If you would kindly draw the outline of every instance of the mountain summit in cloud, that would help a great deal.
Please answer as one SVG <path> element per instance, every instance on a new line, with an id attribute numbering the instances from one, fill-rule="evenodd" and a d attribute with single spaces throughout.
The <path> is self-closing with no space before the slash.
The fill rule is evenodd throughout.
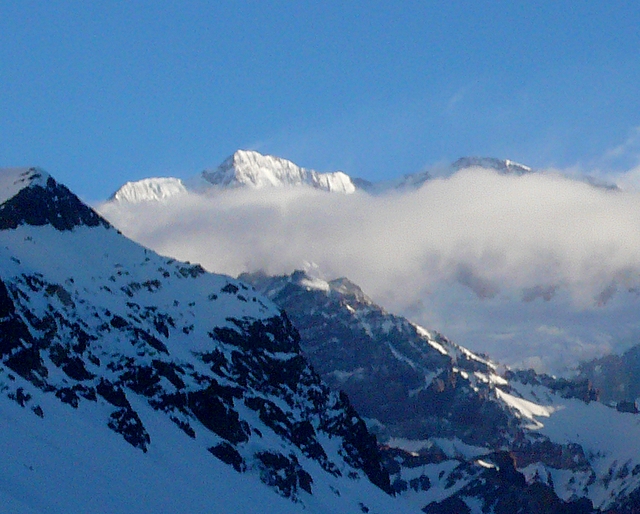
<path id="1" fill-rule="evenodd" d="M 304 187 L 332 193 L 351 194 L 357 191 L 361 191 L 372 194 L 380 194 L 390 191 L 404 191 L 419 188 L 433 176 L 427 171 L 404 175 L 390 181 L 372 182 L 360 178 L 352 177 L 341 171 L 327 172 L 319 172 L 301 167 L 286 159 L 269 155 L 263 155 L 256 151 L 246 150 L 238 150 L 215 169 L 206 170 L 195 176 L 185 180 L 170 177 L 166 178 L 149 178 L 133 182 L 127 182 L 112 195 L 109 200 L 118 203 L 134 203 L 163 200 L 187 193 L 205 194 L 220 190 L 247 188 L 251 189 L 286 188 Z M 462 157 L 449 166 L 449 172 L 453 173 L 467 168 L 479 168 L 497 171 L 502 174 L 512 174 L 519 175 L 532 172 L 531 168 L 511 161 L 494 158 L 474 157 Z"/>
<path id="2" fill-rule="evenodd" d="M 394 183 L 376 184 L 377 190 L 352 194 L 335 194 L 303 185 L 286 187 L 214 186 L 198 175 L 199 183 L 163 201 L 108 202 L 100 207 L 101 213 L 130 237 L 166 255 L 201 263 L 205 268 L 234 275 L 263 269 L 270 274 L 287 274 L 314 262 L 328 280 L 344 275 L 362 286 L 378 303 L 424 325 L 437 327 L 458 343 L 475 351 L 485 352 L 510 365 L 530 367 L 553 374 L 565 373 L 582 361 L 627 349 L 640 333 L 637 323 L 638 287 L 640 283 L 640 235 L 637 192 L 603 188 L 547 170 L 527 171 L 529 167 L 495 159 L 464 158 L 445 170 L 406 175 Z M 236 166 L 238 170 L 251 162 L 240 155 Z M 367 186 L 353 179 L 360 191 Z"/>
<path id="3" fill-rule="evenodd" d="M 463 157 L 452 163 L 452 168 L 456 171 L 469 168 L 476 167 L 487 169 L 493 169 L 502 174 L 508 174 L 521 175 L 535 171 L 529 167 L 507 159 L 501 159 L 485 157 Z"/>
<path id="4" fill-rule="evenodd" d="M 182 180 L 175 178 L 149 178 L 134 182 L 128 182 L 121 187 L 111 196 L 109 200 L 115 202 L 119 202 L 136 203 L 148 201 L 156 201 L 166 199 L 173 196 L 186 193 L 187 189 Z"/>
<path id="5" fill-rule="evenodd" d="M 288 160 L 268 155 L 263 155 L 255 151 L 238 150 L 213 171 L 203 171 L 202 178 L 214 186 L 229 188 L 241 187 L 246 186 L 255 188 L 274 187 L 308 186 L 313 188 L 330 192 L 353 193 L 356 189 L 350 177 L 341 171 L 322 173 L 300 167 Z"/>
<path id="6" fill-rule="evenodd" d="M 183 181 L 177 178 L 149 178 L 134 182 L 128 182 L 116 191 L 109 200 L 115 202 L 137 203 L 141 202 L 162 200 L 189 192 L 196 193 L 205 193 L 219 190 L 245 188 L 257 189 L 270 188 L 306 187 L 334 193 L 350 194 L 356 192 L 356 186 L 348 175 L 340 171 L 323 173 L 300 167 L 288 160 L 247 150 L 238 150 L 215 169 L 202 171 L 199 175 Z"/>

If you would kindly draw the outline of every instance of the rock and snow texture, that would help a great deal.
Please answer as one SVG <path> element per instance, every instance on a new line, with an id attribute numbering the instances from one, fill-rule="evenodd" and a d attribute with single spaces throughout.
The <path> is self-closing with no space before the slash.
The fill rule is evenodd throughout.
<path id="1" fill-rule="evenodd" d="M 532 168 L 507 159 L 505 160 L 495 158 L 483 157 L 463 157 L 452 163 L 452 169 L 457 171 L 458 170 L 476 167 L 495 170 L 502 174 L 506 174 L 521 175 L 533 172 Z"/>
<path id="2" fill-rule="evenodd" d="M 640 437 L 640 417 L 619 412 L 596 401 L 598 395 L 587 380 L 559 379 L 529 371 L 511 371 L 401 317 L 389 314 L 370 300 L 357 285 L 344 278 L 327 282 L 299 271 L 287 276 L 270 277 L 260 273 L 241 276 L 287 311 L 294 325 L 300 330 L 302 351 L 331 387 L 345 390 L 357 409 L 386 445 L 387 464 L 395 490 L 431 512 L 445 512 L 460 502 L 480 505 L 471 513 L 500 508 L 529 508 L 541 497 L 548 499 L 547 510 L 531 510 L 525 512 L 592 512 L 591 504 L 602 511 L 631 512 L 634 499 L 640 497 L 640 452 L 635 441 Z"/>
<path id="3" fill-rule="evenodd" d="M 15 229 L 21 225 L 38 226 L 49 225 L 59 231 L 65 232 L 80 226 L 95 227 L 100 226 L 109 227 L 108 222 L 83 203 L 64 186 L 59 184 L 47 173 L 37 168 L 13 168 L 0 171 L 0 230 Z"/>
<path id="4" fill-rule="evenodd" d="M 37 169 L 0 171 L 0 313 L 0 425 L 4 465 L 0 480 L 0 501 L 14 512 L 363 512 L 402 512 L 405 505 L 387 494 L 389 478 L 380 461 L 374 438 L 344 396 L 331 392 L 299 354 L 298 333 L 277 307 L 243 283 L 225 276 L 207 273 L 199 266 L 163 258 L 124 237 L 62 185 Z"/>
<path id="5" fill-rule="evenodd" d="M 276 306 L 241 281 L 204 272 L 201 267 L 163 258 L 126 239 L 70 192 L 38 169 L 0 172 L 0 393 L 1 447 L 7 463 L 0 482 L 0 500 L 14 512 L 82 512 L 100 510 L 120 512 L 246 512 L 258 502 L 262 512 L 433 512 L 516 512 L 512 507 L 544 502 L 545 509 L 530 512 L 591 512 L 591 503 L 603 511 L 631 513 L 639 501 L 640 463 L 636 442 L 640 436 L 638 418 L 595 402 L 589 383 L 558 380 L 531 372 L 500 372 L 494 363 L 406 320 L 384 312 L 347 278 L 328 282 L 300 273 L 290 277 L 258 277 L 253 283 L 279 302 L 289 302 L 290 317 L 302 330 L 302 344 L 309 355 L 321 356 L 316 369 L 340 388 L 350 388 L 355 402 L 375 400 L 361 410 L 392 447 L 383 452 L 388 472 L 383 470 L 374 441 L 345 397 L 329 391 L 299 353 L 299 334 Z M 381 491 L 390 487 L 400 494 L 395 499 Z"/>
<path id="6" fill-rule="evenodd" d="M 23 189 L 38 185 L 45 186 L 50 176 L 45 172 L 37 168 L 2 168 L 0 175 L 0 204 L 19 193 Z"/>
<path id="7" fill-rule="evenodd" d="M 369 299 L 359 287 L 345 278 L 325 282 L 310 277 L 302 271 L 289 276 L 269 277 L 259 274 L 243 274 L 239 278 L 250 283 L 284 309 L 300 332 L 303 352 L 328 384 L 337 390 L 344 390 L 362 415 L 369 420 L 383 440 L 393 437 L 417 440 L 441 436 L 457 436 L 468 443 L 497 446 L 508 439 L 507 419 L 498 402 L 486 402 L 476 391 L 488 391 L 491 384 L 500 380 L 492 363 L 486 359 L 454 344 L 438 333 L 428 331 L 399 316 L 388 313 Z M 495 428 L 499 422 L 505 427 L 505 434 Z"/>

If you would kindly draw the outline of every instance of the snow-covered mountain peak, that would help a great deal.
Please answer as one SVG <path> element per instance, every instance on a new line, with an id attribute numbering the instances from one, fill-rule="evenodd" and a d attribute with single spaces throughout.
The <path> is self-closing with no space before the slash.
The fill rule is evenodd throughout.
<path id="1" fill-rule="evenodd" d="M 326 173 L 322 173 L 300 167 L 288 160 L 268 155 L 263 155 L 255 151 L 243 150 L 238 150 L 216 169 L 211 171 L 207 170 L 202 173 L 203 178 L 214 186 L 223 187 L 238 187 L 247 186 L 255 188 L 297 186 L 304 185 L 331 192 L 351 193 L 355 192 L 356 188 L 348 175 L 340 171 Z"/>
<path id="2" fill-rule="evenodd" d="M 168 177 L 166 178 L 149 178 L 133 182 L 127 182 L 112 195 L 110 201 L 136 203 L 150 201 L 160 201 L 181 194 L 186 193 L 187 189 L 182 181 L 177 178 Z"/>
<path id="3" fill-rule="evenodd" d="M 370 298 L 363 292 L 361 288 L 346 277 L 340 277 L 342 278 L 335 279 L 329 282 L 331 290 L 347 298 L 351 298 L 363 304 L 371 304 L 372 302 Z"/>
<path id="4" fill-rule="evenodd" d="M 184 180 L 177 178 L 151 178 L 126 183 L 109 198 L 109 203 L 123 205 L 159 201 L 186 193 L 205 194 L 229 189 L 246 188 L 255 189 L 308 187 L 334 193 L 350 194 L 359 191 L 377 195 L 389 192 L 408 191 L 418 189 L 433 178 L 429 170 L 423 170 L 417 173 L 403 175 L 399 178 L 377 182 L 352 177 L 341 171 L 329 172 L 320 172 L 299 166 L 292 161 L 271 155 L 264 155 L 254 150 L 237 150 L 216 168 L 205 170 L 198 174 Z M 448 169 L 452 173 L 466 168 L 477 167 L 495 170 L 502 174 L 522 175 L 534 171 L 529 167 L 512 161 L 486 157 L 463 157 L 451 164 Z"/>
<path id="5" fill-rule="evenodd" d="M 0 230 L 14 229 L 22 225 L 42 226 L 49 225 L 60 231 L 72 230 L 78 226 L 87 226 L 91 227 L 100 225 L 110 227 L 109 223 L 85 204 L 66 187 L 58 183 L 47 173 L 37 168 L 9 168 L 0 170 Z"/>
<path id="6" fill-rule="evenodd" d="M 25 167 L 18 167 L 14 168 L 0 168 L 0 203 L 5 201 L 17 195 L 20 191 L 26 188 L 35 186 L 46 187 L 48 180 L 51 178 L 49 174 L 38 168 L 34 167 L 27 168 Z"/>
<path id="7" fill-rule="evenodd" d="M 238 150 L 215 169 L 207 170 L 185 180 L 171 177 L 161 178 L 151 178 L 128 182 L 118 189 L 107 201 L 112 204 L 133 204 L 160 201 L 187 193 L 204 194 L 211 191 L 246 187 L 257 189 L 272 187 L 309 187 L 326 191 L 347 194 L 355 192 L 357 187 L 348 175 L 340 171 L 323 173 L 300 167 L 289 160 L 248 150 Z"/>

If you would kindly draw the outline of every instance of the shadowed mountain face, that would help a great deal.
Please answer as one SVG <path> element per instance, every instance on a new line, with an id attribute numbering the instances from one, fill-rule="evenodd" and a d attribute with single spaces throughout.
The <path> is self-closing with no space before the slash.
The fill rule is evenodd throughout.
<path id="1" fill-rule="evenodd" d="M 361 511 L 368 498 L 385 498 L 390 488 L 389 477 L 381 463 L 375 439 L 344 396 L 331 392 L 300 354 L 298 333 L 288 319 L 269 300 L 229 277 L 207 273 L 199 266 L 161 257 L 128 240 L 65 188 L 41 171 L 31 170 L 6 170 L 0 174 L 4 202 L 0 206 L 0 398 L 4 403 L 12 401 L 23 407 L 24 416 L 35 418 L 35 430 L 49 425 L 61 412 L 109 430 L 139 455 L 175 451 L 175 444 L 196 445 L 201 453 L 256 482 L 261 481 L 278 493 L 304 507 L 318 491 L 341 511 Z M 103 455 L 96 447 L 94 467 L 101 470 Z M 339 495 L 345 484 L 356 493 Z M 19 436 L 8 430 L 3 437 Z"/>
<path id="2" fill-rule="evenodd" d="M 438 333 L 431 333 L 401 317 L 390 314 L 372 302 L 356 285 L 344 278 L 325 283 L 313 280 L 300 271 L 288 277 L 267 277 L 259 275 L 242 275 L 241 279 L 251 283 L 285 310 L 301 333 L 303 350 L 314 367 L 333 388 L 345 391 L 363 415 L 371 420 L 382 438 L 399 437 L 418 440 L 436 436 L 457 437 L 471 444 L 497 446 L 515 437 L 517 426 L 513 425 L 497 403 L 489 400 L 490 382 L 495 375 L 495 366 L 483 356 L 476 355 L 452 343 Z"/>
<path id="3" fill-rule="evenodd" d="M 579 376 L 591 381 L 600 392 L 602 401 L 615 403 L 626 402 L 634 403 L 640 396 L 640 346 L 636 345 L 626 351 L 621 355 L 610 355 L 583 363 L 579 367 Z"/>
<path id="4" fill-rule="evenodd" d="M 42 226 L 49 225 L 60 231 L 68 231 L 80 226 L 94 227 L 99 226 L 108 227 L 109 223 L 78 199 L 68 188 L 59 184 L 45 172 L 36 168 L 14 171 L 11 175 L 15 177 L 14 186 L 21 184 L 28 184 L 32 186 L 22 188 L 13 196 L 5 200 L 0 206 L 0 230 L 14 229 L 21 225 Z"/>
<path id="5" fill-rule="evenodd" d="M 475 354 L 439 335 L 385 311 L 369 299 L 358 286 L 344 278 L 326 282 L 302 272 L 272 277 L 260 273 L 240 275 L 242 280 L 250 283 L 284 309 L 300 332 L 302 350 L 317 371 L 333 388 L 344 390 L 371 427 L 382 439 L 393 486 L 400 493 L 409 490 L 423 498 L 426 512 L 477 512 L 466 505 L 482 505 L 487 511 L 522 512 L 593 512 L 593 504 L 602 511 L 630 512 L 629 491 L 640 490 L 640 458 L 631 439 L 624 438 L 614 451 L 605 441 L 620 437 L 621 432 L 636 430 L 636 419 L 599 404 L 597 392 L 587 379 L 559 379 L 529 371 L 513 371 L 493 363 L 487 356 Z"/>
<path id="6" fill-rule="evenodd" d="M 510 160 L 504 160 L 495 158 L 481 157 L 462 157 L 452 164 L 452 170 L 458 170 L 475 167 L 495 170 L 502 174 L 506 174 L 521 175 L 534 172 L 530 167 L 515 162 Z"/>
<path id="7" fill-rule="evenodd" d="M 564 396 L 578 398 L 587 402 L 596 399 L 596 391 L 586 382 L 560 380 L 530 372 L 515 372 L 502 370 L 485 355 L 476 354 L 450 341 L 439 333 L 427 330 L 402 317 L 391 314 L 370 300 L 357 285 L 344 278 L 326 282 L 312 278 L 300 271 L 289 276 L 269 277 L 263 274 L 243 274 L 239 278 L 252 284 L 286 311 L 300 332 L 303 352 L 329 385 L 347 393 L 362 414 L 369 419 L 384 440 L 391 437 L 418 440 L 430 437 L 456 437 L 468 444 L 497 448 L 522 438 L 527 421 L 515 416 L 509 406 L 496 395 L 497 386 L 510 392 L 509 378 L 516 382 L 534 382 L 559 392 Z"/>

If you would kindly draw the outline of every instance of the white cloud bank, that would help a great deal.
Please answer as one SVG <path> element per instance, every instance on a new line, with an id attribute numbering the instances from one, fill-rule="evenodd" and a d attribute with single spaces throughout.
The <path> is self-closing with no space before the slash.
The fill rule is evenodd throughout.
<path id="1" fill-rule="evenodd" d="M 640 286 L 640 193 L 604 190 L 548 173 L 505 177 L 491 171 L 473 168 L 442 179 L 434 179 L 417 191 L 381 196 L 328 194 L 304 189 L 231 190 L 208 197 L 185 195 L 161 202 L 132 205 L 104 204 L 100 212 L 128 236 L 161 253 L 203 264 L 208 270 L 231 274 L 262 269 L 269 273 L 288 273 L 312 261 L 329 278 L 346 275 L 390 311 L 407 314 L 414 320 L 439 331 L 466 346 L 513 364 L 522 363 L 555 372 L 575 364 L 577 359 L 593 357 L 640 341 L 640 323 L 635 320 L 640 298 L 627 290 Z"/>

